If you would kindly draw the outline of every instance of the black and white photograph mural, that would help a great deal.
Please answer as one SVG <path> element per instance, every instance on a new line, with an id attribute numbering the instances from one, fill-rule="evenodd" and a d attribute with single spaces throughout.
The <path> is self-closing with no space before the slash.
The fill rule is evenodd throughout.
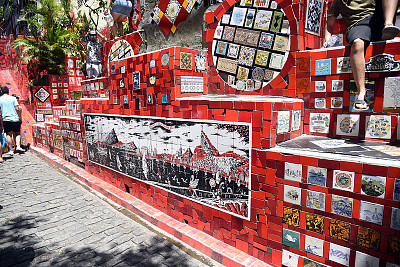
<path id="1" fill-rule="evenodd" d="M 89 161 L 150 184 L 203 204 L 246 219 L 250 217 L 250 200 L 251 124 L 247 123 L 199 120 L 191 120 L 98 114 L 84 114 L 88 156 Z"/>

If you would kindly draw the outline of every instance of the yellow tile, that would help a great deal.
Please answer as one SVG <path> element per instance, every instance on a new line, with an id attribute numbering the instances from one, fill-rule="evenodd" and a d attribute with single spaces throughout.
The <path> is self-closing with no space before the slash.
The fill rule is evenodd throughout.
<path id="1" fill-rule="evenodd" d="M 176 26 L 174 24 L 171 28 L 171 30 L 174 34 L 176 30 Z"/>

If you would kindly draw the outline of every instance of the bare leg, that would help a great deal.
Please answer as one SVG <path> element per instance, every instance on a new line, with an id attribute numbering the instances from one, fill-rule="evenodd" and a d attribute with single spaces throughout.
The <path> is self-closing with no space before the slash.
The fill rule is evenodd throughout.
<path id="1" fill-rule="evenodd" d="M 350 62 L 353 75 L 358 91 L 358 100 L 364 100 L 366 95 L 365 82 L 365 45 L 364 41 L 358 38 L 353 43 L 351 47 L 350 58 Z M 356 108 L 362 109 L 368 106 L 366 104 L 362 105 L 358 104 Z"/>
<path id="2" fill-rule="evenodd" d="M 118 36 L 123 36 L 124 34 L 123 27 L 123 23 L 122 22 L 118 22 L 118 26 L 120 35 Z"/>
<path id="3" fill-rule="evenodd" d="M 118 18 L 120 15 L 116 13 L 111 13 L 112 17 L 113 17 L 114 23 L 112 27 L 111 28 L 112 31 L 114 35 L 114 38 L 118 36 L 118 31 L 117 27 L 116 22 L 118 19 Z"/>
<path id="4" fill-rule="evenodd" d="M 9 148 L 9 151 L 13 151 L 13 143 L 12 136 L 13 132 L 9 132 L 6 134 L 7 144 Z"/>
<path id="5" fill-rule="evenodd" d="M 393 23 L 394 16 L 397 9 L 398 0 L 382 0 L 382 5 L 384 16 L 385 23 L 383 24 L 385 25 Z"/>
<path id="6" fill-rule="evenodd" d="M 22 151 L 21 144 L 21 134 L 19 133 L 15 133 L 16 149 L 21 149 Z"/>

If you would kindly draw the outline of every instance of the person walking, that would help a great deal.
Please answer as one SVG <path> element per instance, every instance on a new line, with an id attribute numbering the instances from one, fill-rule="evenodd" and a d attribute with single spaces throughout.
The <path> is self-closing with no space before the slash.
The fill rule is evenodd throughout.
<path id="1" fill-rule="evenodd" d="M 123 22 L 130 16 L 132 9 L 132 4 L 131 0 L 115 0 L 112 5 L 111 14 L 114 20 L 114 24 L 111 29 L 114 35 L 114 38 L 117 38 L 118 36 L 123 36 L 124 35 L 123 28 Z M 112 0 L 107 0 L 107 5 L 104 14 L 109 14 L 109 12 Z M 118 29 L 119 31 L 119 35 L 118 34 Z"/>
<path id="2" fill-rule="evenodd" d="M 26 151 L 21 148 L 21 135 L 20 131 L 22 122 L 22 110 L 18 103 L 17 99 L 14 97 L 9 95 L 9 88 L 5 86 L 1 89 L 3 94 L 0 98 L 0 114 L 1 112 L 0 121 L 0 125 L 4 130 L 6 134 L 8 149 L 9 147 L 9 151 L 3 155 L 12 157 L 14 154 L 14 152 L 19 153 L 23 153 Z M 13 149 L 13 143 L 17 144 L 14 151 Z"/>

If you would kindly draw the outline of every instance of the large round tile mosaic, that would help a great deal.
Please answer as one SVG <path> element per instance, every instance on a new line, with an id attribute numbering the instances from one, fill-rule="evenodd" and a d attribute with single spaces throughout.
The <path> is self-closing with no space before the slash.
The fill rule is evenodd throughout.
<path id="1" fill-rule="evenodd" d="M 286 62 L 290 46 L 290 40 L 289 36 L 290 32 L 288 19 L 283 11 L 275 1 L 254 1 L 250 6 L 248 1 L 239 1 L 224 14 L 216 29 L 213 41 L 213 48 L 212 50 L 214 63 L 221 78 L 231 86 L 239 90 L 258 90 L 261 86 L 242 86 L 245 84 L 262 83 L 262 88 L 277 76 Z"/>

